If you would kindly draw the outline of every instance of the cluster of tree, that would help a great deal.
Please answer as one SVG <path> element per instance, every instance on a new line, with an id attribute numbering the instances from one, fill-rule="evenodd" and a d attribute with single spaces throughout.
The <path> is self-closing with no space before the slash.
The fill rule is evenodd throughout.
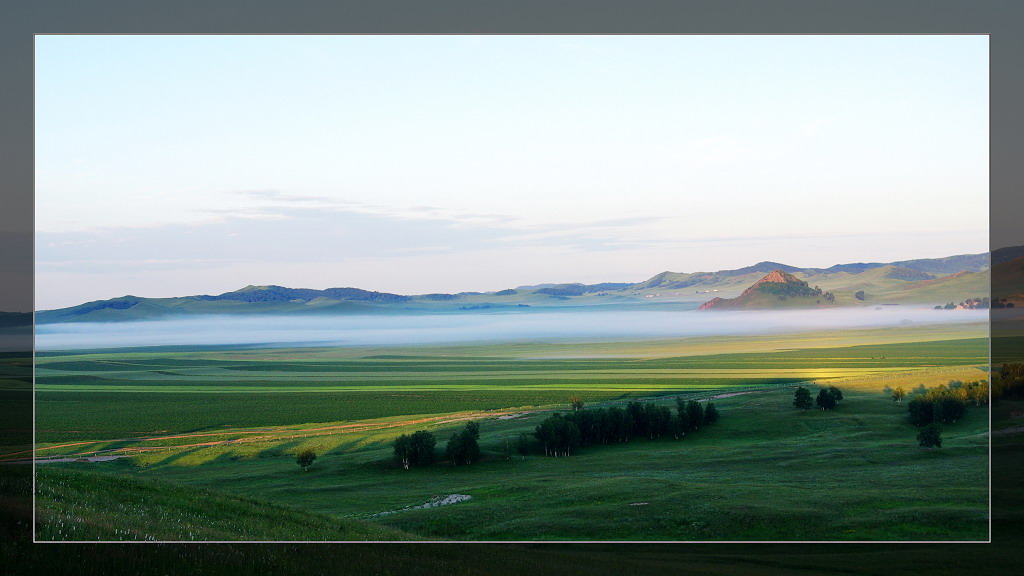
<path id="1" fill-rule="evenodd" d="M 928 390 L 922 384 L 910 392 L 915 395 L 908 403 L 909 422 L 920 428 L 917 437 L 918 444 L 922 447 L 928 449 L 941 447 L 942 424 L 951 424 L 962 418 L 970 404 L 983 405 L 988 403 L 989 386 L 986 380 L 967 382 L 952 380 L 947 384 Z M 887 392 L 891 392 L 894 401 L 901 402 L 906 393 L 901 387 L 893 390 L 887 388 Z"/>
<path id="2" fill-rule="evenodd" d="M 976 380 L 969 382 L 958 380 L 949 380 L 949 384 L 929 389 L 922 385 L 913 389 L 914 396 L 907 405 L 907 410 L 910 414 L 910 420 L 914 425 L 925 426 L 934 421 L 941 422 L 953 422 L 962 417 L 969 405 L 983 406 L 988 404 L 988 380 Z M 905 395 L 902 387 L 892 390 L 893 401 L 901 402 Z"/>
<path id="3" fill-rule="evenodd" d="M 587 410 L 581 407 L 567 414 L 555 413 L 536 427 L 534 435 L 542 445 L 545 455 L 556 456 L 567 456 L 582 447 L 600 444 L 627 442 L 632 438 L 639 437 L 655 439 L 665 436 L 680 437 L 718 419 L 719 414 L 713 403 L 702 404 L 694 400 L 677 399 L 677 411 L 674 416 L 669 407 L 633 401 L 628 403 L 625 409 L 616 407 Z M 529 449 L 522 436 L 520 442 L 520 454 L 526 455 Z"/>
<path id="4" fill-rule="evenodd" d="M 1004 363 L 999 370 L 993 374 L 992 385 L 992 397 L 994 401 L 1004 396 L 1024 396 L 1024 363 Z"/>
<path id="5" fill-rule="evenodd" d="M 840 389 L 834 386 L 820 389 L 817 397 L 813 401 L 809 390 L 799 385 L 795 392 L 793 405 L 797 408 L 806 410 L 811 408 L 816 403 L 819 408 L 823 410 L 832 410 L 837 406 L 838 402 L 843 399 L 843 395 Z"/>
<path id="6" fill-rule="evenodd" d="M 966 383 L 958 380 L 951 380 L 948 385 L 952 393 L 956 395 L 967 404 L 973 403 L 976 406 L 987 405 L 989 402 L 990 388 L 988 380 L 983 379 Z"/>
<path id="7" fill-rule="evenodd" d="M 944 309 L 948 310 L 955 309 L 989 309 L 991 306 L 997 308 L 1002 307 L 998 302 L 993 304 L 987 296 L 982 298 L 970 298 L 960 302 L 959 304 L 949 302 L 944 305 L 938 305 L 933 308 L 936 309 Z"/>
<path id="8" fill-rule="evenodd" d="M 934 423 L 954 423 L 963 416 L 966 410 L 966 404 L 954 395 L 946 393 L 947 394 L 935 395 L 929 394 L 928 396 L 916 395 L 908 404 L 908 411 L 911 423 L 920 427 Z"/>
<path id="9" fill-rule="evenodd" d="M 433 464 L 437 460 L 435 436 L 430 431 L 422 430 L 409 435 L 405 433 L 394 440 L 393 447 L 394 457 L 406 470 L 413 466 L 424 466 Z M 471 421 L 466 423 L 464 428 L 452 435 L 446 446 L 445 454 L 454 466 L 460 464 L 470 464 L 479 460 L 481 453 L 479 445 L 479 423 Z"/>
<path id="10" fill-rule="evenodd" d="M 811 295 L 815 296 L 819 298 L 816 302 L 820 304 L 820 298 L 824 298 L 827 302 L 831 303 L 835 303 L 835 297 L 834 293 L 830 292 L 823 292 L 819 286 L 815 286 L 811 292 L 804 294 L 805 295 Z M 860 291 L 858 299 L 863 300 L 863 292 Z"/>
<path id="11" fill-rule="evenodd" d="M 420 430 L 411 435 L 403 434 L 394 441 L 394 455 L 401 465 L 407 470 L 411 466 L 431 465 L 436 460 L 435 448 L 436 440 L 433 434 L 425 430 Z"/>
<path id="12" fill-rule="evenodd" d="M 466 423 L 465 427 L 450 438 L 446 448 L 446 454 L 453 466 L 462 463 L 467 465 L 471 464 L 479 459 L 481 453 L 478 442 L 479 436 L 479 423 L 471 421 Z"/>
<path id="13" fill-rule="evenodd" d="M 831 410 L 835 409 L 839 401 L 843 400 L 843 395 L 840 389 L 834 386 L 830 386 L 832 387 L 820 389 L 815 401 L 818 407 L 823 410 Z"/>
<path id="14" fill-rule="evenodd" d="M 941 447 L 941 427 L 935 423 L 931 423 L 920 430 L 917 436 L 917 439 L 920 446 L 930 450 L 932 447 Z"/>
<path id="15" fill-rule="evenodd" d="M 1008 300 L 1008 298 L 1003 297 L 992 301 L 991 306 L 993 308 L 1014 308 L 1015 306 L 1014 302 Z"/>
<path id="16" fill-rule="evenodd" d="M 765 282 L 760 284 L 758 288 L 760 292 L 773 295 L 778 296 L 780 300 L 784 300 L 788 297 L 812 297 L 821 294 L 820 290 L 816 286 L 815 289 L 810 288 L 806 282 L 801 281 L 795 282 Z"/>
<path id="17" fill-rule="evenodd" d="M 954 423 L 964 415 L 968 406 L 972 403 L 977 406 L 988 404 L 988 384 L 986 380 L 974 381 L 966 383 L 954 380 L 947 385 L 943 385 L 917 394 L 908 403 L 908 412 L 911 423 L 919 427 L 927 426 L 933 423 Z"/>

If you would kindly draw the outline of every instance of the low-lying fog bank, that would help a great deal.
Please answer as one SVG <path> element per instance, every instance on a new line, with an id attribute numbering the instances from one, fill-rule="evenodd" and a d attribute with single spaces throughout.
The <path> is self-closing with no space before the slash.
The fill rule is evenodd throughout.
<path id="1" fill-rule="evenodd" d="M 183 345 L 373 346 L 546 340 L 557 339 L 654 339 L 695 336 L 764 334 L 917 325 L 979 322 L 988 319 L 988 310 L 939 310 L 887 305 L 879 309 L 852 309 L 713 312 L 681 311 L 603 310 L 521 311 L 497 313 L 423 314 L 392 316 L 263 316 L 259 317 L 209 316 L 165 320 L 109 323 L 72 323 L 39 325 L 36 329 L 36 348 L 41 351 L 58 350 Z"/>

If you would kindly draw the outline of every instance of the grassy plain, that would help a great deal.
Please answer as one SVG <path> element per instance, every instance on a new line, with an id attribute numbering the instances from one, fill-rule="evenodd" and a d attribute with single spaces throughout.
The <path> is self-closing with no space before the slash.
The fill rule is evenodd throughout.
<path id="1" fill-rule="evenodd" d="M 163 537 L 164 516 L 190 517 L 187 512 L 157 512 L 209 503 L 222 513 L 216 532 L 189 532 L 175 538 L 216 539 L 309 539 L 638 540 L 974 540 L 987 538 L 987 411 L 979 407 L 945 430 L 941 450 L 920 450 L 904 409 L 882 393 L 884 387 L 927 385 L 986 378 L 987 337 L 962 327 L 680 341 L 524 344 L 509 346 L 422 347 L 402 349 L 158 350 L 47 354 L 37 358 L 36 419 L 39 456 L 129 455 L 113 461 L 38 465 L 38 504 L 45 534 L 56 534 L 49 519 L 60 519 L 74 500 L 83 519 L 110 516 L 103 525 L 117 525 L 118 514 L 140 526 L 132 538 Z M 529 433 L 551 410 L 564 409 L 569 394 L 581 394 L 590 405 L 622 404 L 637 397 L 673 405 L 676 396 L 699 398 L 739 393 L 714 400 L 723 416 L 716 424 L 680 440 L 662 439 L 586 448 L 568 459 L 513 454 L 519 433 Z M 449 435 L 469 419 L 480 420 L 484 460 L 476 465 L 403 470 L 392 462 L 390 443 L 396 435 L 426 428 L 436 433 L 441 451 Z M 172 485 L 166 504 L 153 504 L 152 513 L 103 510 L 102 502 L 68 493 L 122 480 L 129 495 Z M 840 385 L 846 397 L 836 412 L 798 411 L 791 406 L 793 384 L 807 381 Z M 268 526 L 264 534 L 233 498 L 281 506 L 282 514 L 314 512 L 308 524 Z M 471 495 L 467 502 L 429 509 L 408 509 L 447 493 Z M 295 464 L 294 453 L 309 446 L 321 455 L 307 473 Z M 316 524 L 320 515 L 346 523 L 343 527 Z M 108 538 L 110 533 L 95 529 L 83 539 Z"/>

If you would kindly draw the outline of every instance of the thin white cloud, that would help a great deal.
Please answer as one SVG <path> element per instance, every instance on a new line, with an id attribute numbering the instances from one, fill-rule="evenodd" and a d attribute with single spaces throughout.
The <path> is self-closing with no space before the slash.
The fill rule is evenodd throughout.
<path id="1" fill-rule="evenodd" d="M 261 200 L 266 200 L 290 203 L 299 203 L 320 202 L 333 203 L 334 200 L 325 196 L 306 196 L 289 194 L 279 190 L 269 189 L 261 190 L 239 190 L 231 191 L 230 194 L 237 195 L 252 199 Z"/>

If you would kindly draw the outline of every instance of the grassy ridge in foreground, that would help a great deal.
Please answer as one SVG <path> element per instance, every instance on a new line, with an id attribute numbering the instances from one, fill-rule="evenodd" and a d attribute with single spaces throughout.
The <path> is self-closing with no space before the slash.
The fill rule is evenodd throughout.
<path id="1" fill-rule="evenodd" d="M 109 473 L 158 478 L 185 485 L 218 490 L 281 503 L 290 507 L 381 524 L 425 539 L 490 540 L 981 540 L 987 536 L 987 415 L 984 408 L 973 407 L 959 423 L 946 427 L 941 450 L 925 451 L 917 446 L 915 428 L 906 422 L 906 409 L 879 392 L 849 388 L 836 412 L 802 411 L 792 408 L 792 390 L 782 389 L 717 399 L 721 420 L 684 439 L 635 440 L 625 444 L 589 447 L 568 458 L 504 456 L 505 442 L 531 431 L 547 414 L 537 413 L 510 419 L 486 418 L 480 421 L 484 462 L 454 469 L 443 463 L 424 469 L 403 470 L 392 462 L 390 438 L 409 429 L 349 434 L 349 438 L 306 438 L 263 444 L 256 453 L 239 446 L 200 447 L 97 464 L 63 464 L 54 466 L 91 466 Z M 419 504 L 442 494 L 468 494 L 473 499 L 454 505 L 376 517 L 378 513 Z M 308 473 L 295 466 L 294 451 L 317 445 L 321 455 Z M 452 422 L 433 428 L 441 444 L 462 423 Z"/>
<path id="2" fill-rule="evenodd" d="M 411 534 L 351 519 L 339 519 L 304 510 L 297 510 L 266 501 L 178 485 L 154 479 L 111 475 L 91 471 L 64 469 L 42 466 L 36 470 L 36 538 L 40 540 L 103 541 L 161 540 L 182 541 L 194 540 L 215 541 L 301 540 L 308 541 L 369 540 L 410 540 Z"/>

